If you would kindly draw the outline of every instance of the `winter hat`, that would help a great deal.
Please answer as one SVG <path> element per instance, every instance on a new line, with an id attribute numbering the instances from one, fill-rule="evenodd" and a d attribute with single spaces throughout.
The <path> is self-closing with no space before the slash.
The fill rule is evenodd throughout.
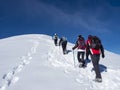
<path id="1" fill-rule="evenodd" d="M 92 37 L 92 35 L 88 35 L 88 39 L 91 39 Z"/>
<path id="2" fill-rule="evenodd" d="M 81 36 L 83 35 L 78 35 L 79 38 L 83 37 Z"/>

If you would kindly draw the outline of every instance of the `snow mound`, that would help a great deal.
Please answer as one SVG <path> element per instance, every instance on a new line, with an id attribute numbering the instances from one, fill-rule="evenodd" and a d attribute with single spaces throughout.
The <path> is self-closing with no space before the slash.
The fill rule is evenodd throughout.
<path id="1" fill-rule="evenodd" d="M 0 40 L 0 55 L 1 59 L 0 68 L 0 90 L 81 90 L 119 90 L 120 86 L 120 60 L 119 62 L 120 56 L 118 55 L 113 53 L 106 50 L 105 51 L 105 58 L 103 59 L 101 58 L 100 64 L 100 68 L 102 75 L 103 79 L 103 83 L 95 83 L 93 80 L 95 76 L 95 75 L 91 61 L 87 61 L 87 67 L 85 68 L 78 68 L 78 64 L 76 56 L 77 52 L 75 51 L 74 50 L 74 55 L 73 57 L 73 53 L 71 49 L 73 46 L 73 44 L 69 42 L 67 46 L 68 54 L 64 55 L 63 56 L 61 47 L 57 46 L 54 45 L 53 41 L 51 36 L 40 34 L 30 34 L 28 35 L 24 35 L 16 36 Z M 74 56 L 75 56 L 75 62 L 74 60 Z"/>

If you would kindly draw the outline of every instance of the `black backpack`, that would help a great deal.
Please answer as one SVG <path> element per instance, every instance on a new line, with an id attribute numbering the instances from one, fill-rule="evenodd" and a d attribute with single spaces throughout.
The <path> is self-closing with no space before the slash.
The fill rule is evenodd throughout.
<path id="1" fill-rule="evenodd" d="M 101 48 L 101 40 L 96 36 L 92 36 L 90 43 L 90 48 L 92 48 L 97 50 Z"/>
<path id="2" fill-rule="evenodd" d="M 58 39 L 58 36 L 56 35 L 55 34 L 54 39 Z"/>

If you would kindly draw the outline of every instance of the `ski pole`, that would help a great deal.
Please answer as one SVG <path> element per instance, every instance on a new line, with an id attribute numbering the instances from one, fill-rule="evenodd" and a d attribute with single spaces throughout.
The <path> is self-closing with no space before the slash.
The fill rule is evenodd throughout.
<path id="1" fill-rule="evenodd" d="M 74 49 L 73 51 L 73 56 L 74 66 L 75 68 L 75 60 Z"/>

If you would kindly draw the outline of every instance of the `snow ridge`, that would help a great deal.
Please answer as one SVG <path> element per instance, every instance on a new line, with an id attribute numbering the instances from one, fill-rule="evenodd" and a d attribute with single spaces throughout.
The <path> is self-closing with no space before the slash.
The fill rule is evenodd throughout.
<path id="1" fill-rule="evenodd" d="M 68 50 L 68 54 L 64 55 L 63 54 L 61 47 L 57 46 L 54 46 L 54 44 L 51 38 L 52 37 L 50 37 L 43 35 L 33 35 L 28 38 L 27 41 L 30 41 L 32 45 L 26 55 L 22 56 L 19 57 L 19 63 L 16 67 L 16 64 L 8 73 L 4 74 L 3 75 L 1 83 L 0 90 L 5 90 L 12 85 L 13 85 L 18 82 L 20 78 L 18 75 L 26 66 L 27 65 L 31 63 L 31 60 L 33 60 L 33 55 L 37 57 L 34 58 L 41 60 L 41 61 L 37 61 L 37 63 L 41 62 L 39 63 L 41 64 L 37 64 L 37 69 L 43 68 L 47 69 L 45 70 L 50 70 L 47 68 L 53 67 L 51 68 L 56 68 L 59 70 L 64 70 L 62 71 L 72 82 L 70 82 L 76 86 L 75 90 L 79 90 L 81 87 L 81 90 L 119 90 L 120 84 L 120 68 L 115 69 L 110 66 L 102 65 L 105 63 L 101 64 L 100 65 L 100 70 L 102 74 L 103 80 L 103 82 L 101 83 L 97 83 L 93 81 L 95 75 L 93 67 L 91 60 L 87 61 L 86 60 L 87 66 L 86 68 L 79 68 L 78 66 L 78 62 L 76 57 L 77 51 L 74 51 L 75 57 L 75 62 L 74 64 L 73 51 L 71 50 L 72 44 L 68 43 L 67 50 Z M 40 50 L 39 55 L 37 52 L 37 50 Z M 42 48 L 45 46 L 47 49 Z M 105 62 L 107 62 L 104 60 L 100 60 Z M 39 80 L 37 83 L 41 83 Z M 109 54 L 106 54 L 106 58 L 107 56 Z M 38 73 L 36 69 L 35 69 L 37 73 Z M 108 53 L 111 55 L 113 54 Z M 59 82 L 56 83 L 60 84 Z M 54 89 L 49 89 L 51 90 L 53 90 Z M 45 73 L 49 74 L 46 72 L 45 72 Z M 70 87 L 69 84 L 68 87 Z M 47 90 L 49 90 L 48 89 L 44 89 Z M 41 53 L 41 58 L 40 56 Z M 69 82 L 64 82 L 67 83 Z M 41 89 L 36 89 L 39 90 Z M 67 89 L 62 89 L 65 90 Z M 47 52 L 47 56 L 46 54 Z M 38 57 L 36 56 L 38 55 Z M 53 71 L 52 73 L 54 73 Z M 72 90 L 71 88 L 70 90 Z M 40 73 L 41 75 L 41 72 Z M 46 87 L 46 84 L 45 85 Z"/>

